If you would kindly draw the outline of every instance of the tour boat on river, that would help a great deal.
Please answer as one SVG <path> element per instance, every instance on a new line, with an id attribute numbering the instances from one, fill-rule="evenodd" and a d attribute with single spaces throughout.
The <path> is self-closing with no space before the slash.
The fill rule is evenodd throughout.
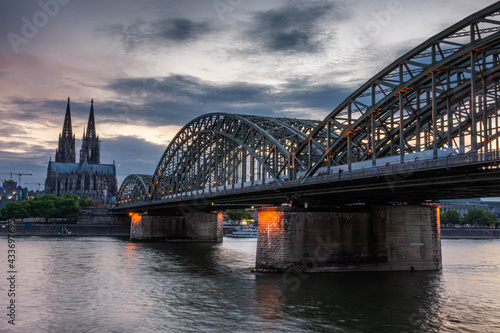
<path id="1" fill-rule="evenodd" d="M 240 238 L 257 238 L 258 233 L 258 229 L 256 228 L 252 228 L 248 227 L 246 228 L 242 228 L 236 227 L 235 231 L 226 235 L 227 237 Z"/>

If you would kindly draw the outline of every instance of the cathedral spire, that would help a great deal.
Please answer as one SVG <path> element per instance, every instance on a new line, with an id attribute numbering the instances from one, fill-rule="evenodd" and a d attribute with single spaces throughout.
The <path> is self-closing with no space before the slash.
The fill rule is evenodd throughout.
<path id="1" fill-rule="evenodd" d="M 82 140 L 82 147 L 80 151 L 80 164 L 87 160 L 89 164 L 100 164 L 100 146 L 99 139 L 96 133 L 94 115 L 94 108 L 93 106 L 94 102 L 92 98 L 88 122 L 86 132 L 84 127 L 84 136 Z"/>
<path id="2" fill-rule="evenodd" d="M 75 163 L 75 139 L 72 133 L 71 117 L 70 106 L 70 99 L 68 96 L 66 110 L 64 122 L 62 131 L 59 137 L 58 149 L 56 151 L 56 162 L 71 163 Z"/>
<path id="3" fill-rule="evenodd" d="M 92 98 L 91 103 L 91 105 L 89 117 L 88 121 L 86 137 L 89 138 L 95 138 L 96 136 L 95 124 L 94 117 L 94 111 L 93 104 L 94 102 Z"/>
<path id="4" fill-rule="evenodd" d="M 70 109 L 70 97 L 68 97 L 67 101 L 68 101 L 66 109 L 65 117 L 63 126 L 62 135 L 60 136 L 65 137 L 70 137 L 70 139 L 73 135 L 72 134 L 71 116 Z"/>

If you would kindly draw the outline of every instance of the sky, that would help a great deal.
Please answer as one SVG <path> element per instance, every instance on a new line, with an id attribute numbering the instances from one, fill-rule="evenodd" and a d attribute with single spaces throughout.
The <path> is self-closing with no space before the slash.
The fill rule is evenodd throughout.
<path id="1" fill-rule="evenodd" d="M 76 151 L 78 156 L 84 127 L 88 120 L 90 101 L 94 99 L 96 130 L 101 140 L 101 163 L 116 163 L 119 185 L 129 173 L 152 174 L 169 142 L 183 126 L 196 117 L 213 112 L 322 119 L 352 92 L 400 56 L 451 25 L 495 2 L 490 0 L 348 0 L 160 0 L 1 0 L 0 5 L 0 178 L 9 178 L 9 173 L 34 173 L 22 178 L 22 185 L 34 190 L 45 181 L 49 157 L 54 160 L 59 134 L 62 130 L 67 99 L 71 98 L 72 129 L 76 137 Z"/>

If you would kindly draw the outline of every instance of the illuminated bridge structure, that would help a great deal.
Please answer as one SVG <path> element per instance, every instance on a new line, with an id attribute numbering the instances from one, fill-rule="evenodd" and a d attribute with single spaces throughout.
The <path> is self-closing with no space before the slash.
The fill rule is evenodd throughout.
<path id="1" fill-rule="evenodd" d="M 256 203 L 279 205 L 283 204 L 298 209 L 326 211 L 359 205 L 403 205 L 421 203 L 426 200 L 500 195 L 500 126 L 500 3 L 495 3 L 432 37 L 394 61 L 351 94 L 322 120 L 282 118 L 216 113 L 200 116 L 183 127 L 167 147 L 152 176 L 131 175 L 122 183 L 114 211 L 147 212 L 151 214 L 195 207 L 199 211 Z"/>
<path id="2" fill-rule="evenodd" d="M 317 183 L 321 177 L 328 183 L 338 178 L 338 170 L 342 169 L 340 179 L 358 178 L 360 173 L 367 177 L 375 175 L 405 174 L 414 170 L 424 170 L 471 163 L 480 166 L 496 161 L 500 138 L 499 121 L 500 34 L 499 5 L 495 4 L 469 17 L 431 38 L 398 59 L 368 81 L 341 103 L 323 121 L 286 118 L 279 118 L 217 113 L 204 115 L 195 119 L 182 128 L 166 149 L 153 176 L 131 175 L 123 183 L 118 194 L 118 206 L 128 203 L 166 201 L 195 196 L 208 196 L 224 192 L 223 197 L 233 190 L 246 193 L 268 188 L 278 189 Z"/>

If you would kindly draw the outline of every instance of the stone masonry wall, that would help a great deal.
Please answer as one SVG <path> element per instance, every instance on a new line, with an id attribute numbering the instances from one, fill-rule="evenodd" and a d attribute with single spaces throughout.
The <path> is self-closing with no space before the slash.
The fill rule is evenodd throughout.
<path id="1" fill-rule="evenodd" d="M 205 241 L 222 242 L 222 214 L 198 213 L 186 213 L 181 215 L 167 216 L 152 216 L 136 214 L 132 215 L 131 232 L 130 236 L 132 240 L 149 240 L 172 241 Z"/>
<path id="2" fill-rule="evenodd" d="M 343 270 L 347 271 L 364 270 L 430 270 L 441 269 L 441 258 L 438 214 L 436 207 L 422 206 L 378 206 L 353 212 L 295 212 L 286 207 L 276 207 L 259 210 L 259 229 L 256 260 L 256 271 L 305 271 L 314 272 Z"/>
<path id="3" fill-rule="evenodd" d="M 110 213 L 109 209 L 103 208 L 82 208 L 79 216 L 77 220 L 77 224 L 94 225 L 117 225 L 130 224 L 130 217 L 127 215 L 116 215 Z"/>

